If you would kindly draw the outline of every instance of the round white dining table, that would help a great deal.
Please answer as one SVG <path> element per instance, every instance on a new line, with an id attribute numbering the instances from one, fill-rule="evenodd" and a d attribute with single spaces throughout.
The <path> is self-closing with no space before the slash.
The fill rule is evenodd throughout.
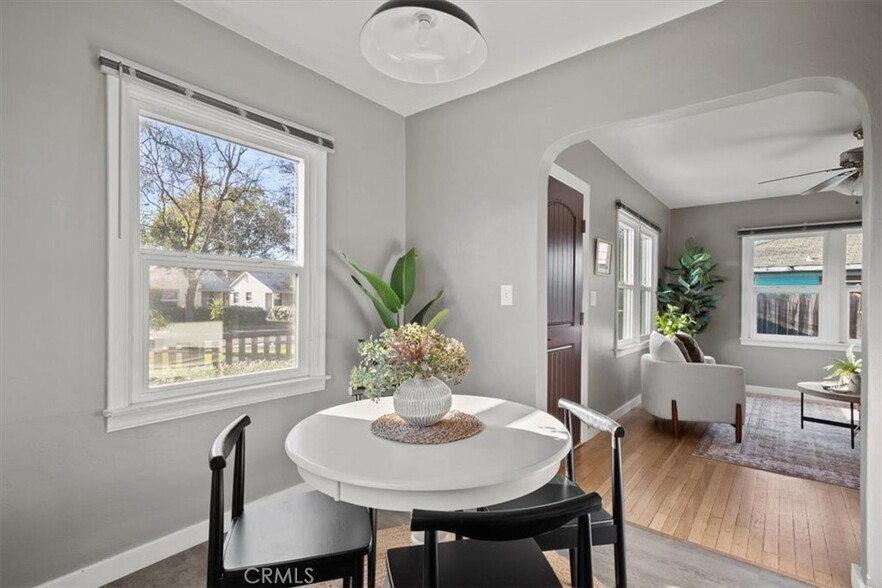
<path id="1" fill-rule="evenodd" d="M 421 445 L 392 441 L 375 436 L 369 428 L 373 420 L 394 411 L 391 397 L 340 404 L 312 415 L 292 427 L 284 447 L 304 480 L 316 489 L 338 500 L 374 509 L 408 512 L 414 509 L 447 510 L 465 510 L 504 502 L 527 494 L 539 488 L 553 478 L 571 445 L 570 436 L 563 424 L 548 413 L 529 406 L 494 398 L 462 395 L 453 395 L 453 409 L 474 415 L 482 421 L 484 428 L 473 437 L 445 444 Z"/>

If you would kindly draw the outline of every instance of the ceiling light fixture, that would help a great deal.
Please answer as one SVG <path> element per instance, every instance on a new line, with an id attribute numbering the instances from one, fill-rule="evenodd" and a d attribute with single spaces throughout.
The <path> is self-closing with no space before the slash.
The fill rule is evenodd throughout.
<path id="1" fill-rule="evenodd" d="M 413 83 L 430 84 L 448 82 L 468 76 L 483 64 L 487 56 L 487 46 L 476 23 L 466 11 L 446 0 L 389 0 L 380 6 L 362 28 L 360 39 L 361 50 L 366 60 L 381 72 L 395 79 Z"/>

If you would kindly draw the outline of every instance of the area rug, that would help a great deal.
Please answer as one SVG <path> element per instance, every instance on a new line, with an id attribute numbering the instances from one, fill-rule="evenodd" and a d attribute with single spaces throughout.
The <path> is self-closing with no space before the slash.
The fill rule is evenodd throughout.
<path id="1" fill-rule="evenodd" d="M 800 405 L 797 399 L 748 394 L 742 444 L 735 444 L 733 426 L 726 424 L 710 424 L 693 452 L 697 456 L 773 472 L 859 489 L 860 477 L 860 435 L 851 449 L 849 429 L 807 422 L 804 429 L 800 429 Z M 806 400 L 805 415 L 845 422 L 849 422 L 849 408 L 843 403 L 810 402 Z"/>
<path id="2" fill-rule="evenodd" d="M 386 585 L 386 551 L 391 548 L 407 546 L 411 545 L 411 531 L 407 526 L 403 525 L 385 529 L 379 529 L 377 543 L 378 550 L 377 555 L 376 586 L 381 587 Z M 545 552 L 546 557 L 564 587 L 571 587 L 570 580 L 569 562 L 567 557 L 556 552 Z M 324 588 L 338 587 L 342 585 L 341 581 L 318 583 L 313 586 Z M 595 580 L 594 588 L 603 588 L 603 585 Z"/>

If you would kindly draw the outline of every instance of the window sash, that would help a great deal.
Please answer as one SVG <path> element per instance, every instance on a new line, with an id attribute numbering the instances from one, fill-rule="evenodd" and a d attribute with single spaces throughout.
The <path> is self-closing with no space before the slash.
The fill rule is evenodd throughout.
<path id="1" fill-rule="evenodd" d="M 783 345 L 791 343 L 795 346 L 806 345 L 832 346 L 845 345 L 855 341 L 848 338 L 849 292 L 854 286 L 848 286 L 846 280 L 846 234 L 858 232 L 851 229 L 827 229 L 823 230 L 800 233 L 800 237 L 822 236 L 824 240 L 821 279 L 820 285 L 755 285 L 754 254 L 757 240 L 794 238 L 793 233 L 772 233 L 755 236 L 742 236 L 742 340 L 748 344 L 752 341 L 759 343 L 766 342 Z M 763 292 L 801 292 L 818 294 L 818 336 L 757 333 L 757 295 Z"/>
<path id="2" fill-rule="evenodd" d="M 624 211 L 619 209 L 617 216 L 617 242 L 618 246 L 616 312 L 616 349 L 622 349 L 640 344 L 649 339 L 652 329 L 655 305 L 644 307 L 643 301 L 646 294 L 650 294 L 654 303 L 657 290 L 658 254 L 658 233 L 646 224 Z M 623 240 L 618 238 L 618 233 L 623 227 L 629 236 Z M 626 299 L 626 307 L 622 308 L 621 298 Z"/>
<path id="3" fill-rule="evenodd" d="M 108 152 L 108 372 L 107 431 L 112 431 L 204 412 L 325 389 L 325 372 L 326 152 L 295 137 L 265 129 L 251 121 L 205 106 L 125 76 L 107 75 Z M 141 114 L 299 162 L 297 260 L 284 261 L 145 249 L 140 247 L 139 118 Z M 161 391 L 149 388 L 147 371 L 149 326 L 149 265 L 194 266 L 199 268 L 289 273 L 298 277 L 298 314 L 296 326 L 297 368 L 174 384 Z"/>

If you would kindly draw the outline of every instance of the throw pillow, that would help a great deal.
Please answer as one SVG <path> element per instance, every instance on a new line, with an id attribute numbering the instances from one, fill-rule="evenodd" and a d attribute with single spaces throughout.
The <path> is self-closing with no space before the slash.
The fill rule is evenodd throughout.
<path id="1" fill-rule="evenodd" d="M 658 332 L 653 332 L 650 337 L 649 349 L 651 357 L 657 361 L 668 362 L 687 363 L 684 355 L 673 341 L 664 335 Z"/>
<path id="2" fill-rule="evenodd" d="M 687 348 L 683 342 L 677 337 L 673 337 L 671 340 L 676 346 L 679 351 L 683 356 L 687 363 L 693 362 L 692 361 L 690 354 Z"/>
<path id="3" fill-rule="evenodd" d="M 689 361 L 695 363 L 705 363 L 705 357 L 701 349 L 693 337 L 684 333 L 676 333 L 676 337 L 682 344 L 685 348 L 687 352 Z"/>

